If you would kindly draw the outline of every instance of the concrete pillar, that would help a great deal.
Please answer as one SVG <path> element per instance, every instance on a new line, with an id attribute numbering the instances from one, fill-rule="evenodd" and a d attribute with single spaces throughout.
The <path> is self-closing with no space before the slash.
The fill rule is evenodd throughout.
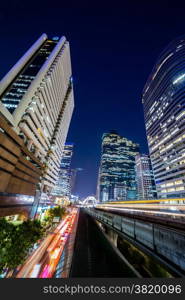
<path id="1" fill-rule="evenodd" d="M 108 229 L 107 232 L 107 234 L 109 238 L 114 245 L 115 246 L 117 247 L 117 243 L 118 235 L 117 233 L 110 229 Z"/>

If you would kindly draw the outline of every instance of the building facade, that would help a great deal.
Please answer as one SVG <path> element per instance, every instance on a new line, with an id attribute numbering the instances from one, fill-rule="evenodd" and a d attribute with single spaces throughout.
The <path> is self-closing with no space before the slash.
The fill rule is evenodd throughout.
<path id="1" fill-rule="evenodd" d="M 23 139 L 26 146 L 38 160 L 44 163 L 42 186 L 44 191 L 49 191 L 55 184 L 60 166 L 61 157 L 69 126 L 74 105 L 71 75 L 71 68 L 69 44 L 65 37 L 49 39 L 46 34 L 43 34 L 26 53 L 1 81 L 0 92 L 0 111 L 12 126 L 19 136 Z"/>
<path id="2" fill-rule="evenodd" d="M 59 176 L 56 184 L 52 191 L 52 195 L 68 196 L 70 200 L 72 186 L 73 171 L 71 168 L 71 161 L 73 153 L 73 144 L 68 144 L 65 144 L 62 157 L 59 174 Z"/>
<path id="3" fill-rule="evenodd" d="M 14 215 L 23 215 L 27 218 L 31 211 L 34 200 L 34 196 L 36 192 L 37 185 L 39 184 L 42 173 L 42 168 L 43 164 L 28 150 L 24 144 L 23 140 L 19 137 L 2 115 L 0 117 L 0 217 Z"/>
<path id="4" fill-rule="evenodd" d="M 121 136 L 115 132 L 111 132 L 109 133 L 105 133 L 102 138 L 102 147 L 101 160 L 98 179 L 98 186 L 97 190 L 99 195 L 98 199 L 100 202 L 113 201 L 119 201 L 126 200 L 137 199 L 136 181 L 135 174 L 135 156 L 139 151 L 139 145 Z"/>
<path id="5" fill-rule="evenodd" d="M 158 59 L 144 88 L 142 100 L 144 108 L 145 123 L 149 148 L 158 196 L 160 198 L 185 197 L 185 37 L 182 37 L 175 40 L 166 47 Z"/>
<path id="6" fill-rule="evenodd" d="M 135 158 L 135 162 L 136 162 L 135 166 L 136 170 L 137 193 L 138 197 L 139 200 L 146 199 L 156 199 L 157 197 L 157 193 L 154 178 L 151 162 L 150 158 L 148 155 L 144 154 L 137 154 Z"/>
<path id="7" fill-rule="evenodd" d="M 22 194 L 35 196 L 36 190 L 46 193 L 51 191 L 57 179 L 63 150 L 74 106 L 70 53 L 69 44 L 65 37 L 49 39 L 46 34 L 43 34 L 22 57 L 0 82 L 0 117 L 1 123 L 6 124 L 6 129 L 0 128 L 2 136 L 6 139 L 5 143 L 7 146 L 8 154 L 3 154 L 4 150 L 0 152 L 0 160 L 2 163 L 0 172 L 0 176 L 4 183 L 8 182 L 6 178 L 10 173 L 10 168 L 9 163 L 15 165 L 15 169 L 12 173 L 11 179 L 8 186 L 5 184 L 0 186 L 0 193 L 17 194 Z M 18 166 L 15 161 L 17 153 L 11 145 L 13 141 L 20 149 L 21 157 L 24 151 L 24 162 L 19 160 Z"/>

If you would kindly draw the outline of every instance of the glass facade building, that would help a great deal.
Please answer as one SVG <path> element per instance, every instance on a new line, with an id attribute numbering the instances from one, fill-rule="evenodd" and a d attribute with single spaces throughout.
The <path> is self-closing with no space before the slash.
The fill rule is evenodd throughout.
<path id="1" fill-rule="evenodd" d="M 169 44 L 160 55 L 144 88 L 142 100 L 144 108 L 145 123 L 149 148 L 158 196 L 160 198 L 185 197 L 185 37 L 180 37 Z"/>
<path id="2" fill-rule="evenodd" d="M 137 190 L 138 200 L 147 199 L 156 199 L 157 197 L 157 193 L 154 178 L 153 172 L 151 164 L 151 161 L 149 156 L 145 154 L 137 154 L 135 158 L 136 164 L 136 174 Z"/>
<path id="3" fill-rule="evenodd" d="M 65 144 L 63 152 L 63 154 L 60 167 L 59 176 L 57 183 L 52 192 L 52 195 L 57 195 L 71 197 L 72 183 L 72 179 L 73 171 L 71 168 L 71 161 L 73 153 L 73 144 Z"/>
<path id="4" fill-rule="evenodd" d="M 103 134 L 102 141 L 102 149 L 101 160 L 98 179 L 98 189 L 97 187 L 99 201 L 103 202 L 108 201 L 117 201 L 137 199 L 136 181 L 135 174 L 135 156 L 139 151 L 139 145 L 121 136 L 115 132 L 111 132 Z"/>
<path id="5" fill-rule="evenodd" d="M 5 107 L 12 113 L 13 113 L 19 104 L 24 95 L 28 89 L 30 85 L 35 78 L 44 63 L 58 42 L 54 40 L 49 40 L 47 39 L 33 56 L 29 62 L 21 71 L 12 83 L 13 84 L 10 84 L 1 97 L 1 100 Z"/>
<path id="6" fill-rule="evenodd" d="M 50 192 L 54 186 L 58 177 L 63 148 L 65 143 L 71 118 L 73 112 L 74 104 L 71 63 L 69 43 L 63 35 L 61 38 L 55 37 L 50 39 L 46 34 L 43 34 L 20 59 L 6 75 L 1 81 L 0 88 L 0 113 L 8 122 L 14 131 L 24 140 L 24 144 L 34 157 L 40 161 L 43 165 L 42 170 L 42 178 L 39 189 L 45 193 Z"/>

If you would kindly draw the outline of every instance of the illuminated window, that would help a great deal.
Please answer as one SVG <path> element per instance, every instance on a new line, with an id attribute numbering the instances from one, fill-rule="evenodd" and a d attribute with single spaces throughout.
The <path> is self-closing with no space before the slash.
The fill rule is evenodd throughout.
<path id="1" fill-rule="evenodd" d="M 173 84 L 176 84 L 184 80 L 185 78 L 185 73 L 176 78 L 173 82 Z"/>
<path id="2" fill-rule="evenodd" d="M 176 191 L 180 191 L 185 189 L 184 187 L 178 187 L 177 186 Z"/>
<path id="3" fill-rule="evenodd" d="M 171 186 L 175 184 L 172 182 L 168 182 L 170 183 L 166 183 L 166 186 Z"/>
<path id="4" fill-rule="evenodd" d="M 177 180 L 179 181 L 175 181 L 175 185 L 182 184 L 184 182 L 181 180 Z"/>
<path id="5" fill-rule="evenodd" d="M 171 192 L 175 191 L 175 188 L 171 188 L 166 191 Z"/>

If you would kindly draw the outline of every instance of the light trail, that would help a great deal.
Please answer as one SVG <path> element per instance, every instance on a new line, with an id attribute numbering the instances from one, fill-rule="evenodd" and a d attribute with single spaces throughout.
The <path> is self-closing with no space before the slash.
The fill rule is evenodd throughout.
<path id="1" fill-rule="evenodd" d="M 176 204 L 179 203 L 183 203 L 181 202 L 185 203 L 185 198 L 168 198 L 164 199 L 163 198 L 159 199 L 153 199 L 137 200 L 129 200 L 121 201 L 117 202 L 119 201 L 108 202 L 104 202 L 104 204 L 114 204 L 112 205 L 117 204 L 140 204 L 144 203 L 142 204 L 155 203 L 164 203 L 166 202 L 167 204 L 172 202 L 172 203 Z"/>
<path id="2" fill-rule="evenodd" d="M 66 216 L 64 220 L 58 225 L 54 232 L 49 234 L 42 242 L 41 244 L 34 252 L 25 262 L 16 276 L 18 278 L 51 278 L 54 273 L 60 258 L 66 242 L 72 230 L 78 211 L 76 208 L 73 208 L 70 213 L 70 214 Z"/>
<path id="3" fill-rule="evenodd" d="M 131 208 L 137 208 L 141 209 L 142 208 L 153 209 L 157 209 L 164 210 L 164 209 L 172 211 L 171 210 L 185 211 L 185 204 L 181 205 L 183 204 L 137 204 L 116 204 L 112 205 L 106 204 L 102 204 L 104 205 L 98 205 L 95 207 L 99 208 L 110 207 L 114 207 L 119 208 L 117 207 L 124 208 L 124 207 Z"/>
<path id="4" fill-rule="evenodd" d="M 41 271 L 39 278 L 51 278 L 53 275 L 57 266 L 63 250 L 66 242 L 72 230 L 72 226 L 76 215 L 74 213 L 73 215 L 69 217 L 65 223 L 65 224 L 61 229 L 60 231 L 54 239 L 55 242 L 53 246 L 51 246 L 47 249 L 48 255 L 49 253 L 47 263 L 45 264 L 44 269 L 45 270 Z"/>
<path id="5" fill-rule="evenodd" d="M 143 213 L 143 212 L 148 214 L 159 215 L 173 216 L 178 217 L 185 217 L 185 214 L 183 213 L 175 213 L 172 211 L 168 212 L 156 210 L 150 210 L 140 209 L 136 209 L 135 206 L 130 206 L 130 208 L 123 207 L 119 206 L 115 207 L 116 205 L 113 206 L 109 205 L 104 205 L 100 206 L 97 206 L 97 208 L 101 208 L 107 210 L 125 211 L 132 213 L 132 212 L 136 212 Z M 156 208 L 158 208 L 157 204 L 155 207 Z M 185 210 L 185 207 L 183 207 L 183 210 Z M 146 209 L 146 206 L 145 207 Z"/>

